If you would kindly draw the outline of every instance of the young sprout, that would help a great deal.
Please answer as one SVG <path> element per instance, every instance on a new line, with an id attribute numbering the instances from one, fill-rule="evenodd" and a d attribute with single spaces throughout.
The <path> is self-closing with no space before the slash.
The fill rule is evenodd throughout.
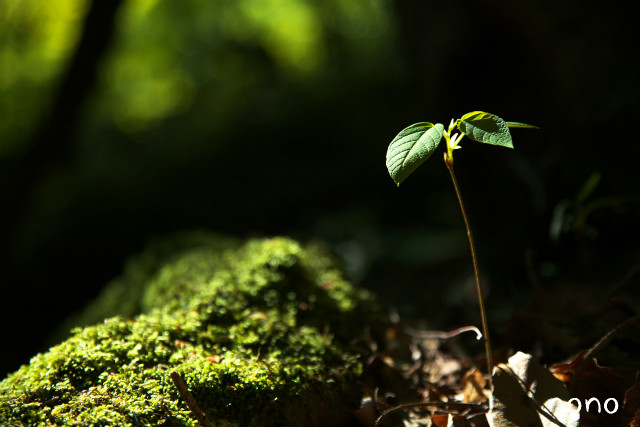
<path id="1" fill-rule="evenodd" d="M 473 264 L 484 336 L 488 372 L 490 380 L 493 369 L 493 360 L 485 304 L 484 292 L 480 276 L 474 239 L 453 166 L 453 151 L 462 147 L 458 145 L 464 136 L 479 142 L 513 148 L 512 139 L 509 131 L 510 127 L 525 128 L 537 128 L 536 126 L 515 122 L 506 122 L 498 116 L 480 111 L 474 111 L 464 115 L 459 119 L 451 121 L 447 131 L 441 123 L 422 122 L 414 124 L 404 129 L 393 139 L 388 148 L 386 159 L 387 168 L 393 180 L 398 186 L 404 180 L 434 153 L 440 141 L 444 136 L 448 150 L 444 153 L 444 160 L 451 177 L 458 200 L 467 232 Z M 457 129 L 460 133 L 454 133 Z"/>

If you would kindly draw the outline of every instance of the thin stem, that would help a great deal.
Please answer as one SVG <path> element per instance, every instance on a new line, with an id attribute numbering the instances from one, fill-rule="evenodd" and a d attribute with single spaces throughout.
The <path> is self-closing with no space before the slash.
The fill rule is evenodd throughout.
<path id="1" fill-rule="evenodd" d="M 453 167 L 453 158 L 445 153 L 445 163 L 450 173 L 466 227 L 473 263 L 475 277 L 483 328 L 484 336 L 490 387 L 492 388 L 492 383 L 491 379 L 493 367 L 493 360 L 486 312 L 484 298 L 484 293 L 480 275 L 476 252 L 473 236 L 468 218 L 466 212 L 461 194 Z"/>

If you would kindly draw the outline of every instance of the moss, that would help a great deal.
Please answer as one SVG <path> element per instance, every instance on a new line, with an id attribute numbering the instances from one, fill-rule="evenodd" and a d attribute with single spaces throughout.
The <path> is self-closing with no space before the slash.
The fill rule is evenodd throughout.
<path id="1" fill-rule="evenodd" d="M 130 299 L 123 314 L 130 315 L 131 307 L 137 307 L 135 317 L 114 316 L 95 325 L 75 329 L 69 339 L 41 354 L 0 383 L 0 420 L 3 425 L 47 426 L 51 425 L 196 426 L 197 422 L 182 400 L 169 376 L 171 370 L 180 373 L 201 408 L 215 425 L 334 425 L 347 422 L 349 411 L 358 404 L 359 394 L 357 380 L 366 351 L 361 335 L 364 320 L 375 315 L 369 295 L 349 285 L 327 255 L 315 247 L 304 248 L 290 239 L 275 238 L 263 240 L 251 240 L 242 245 L 228 241 L 223 244 L 199 244 L 172 252 L 161 267 L 148 268 L 140 281 L 127 280 L 133 290 L 123 293 L 105 291 L 106 298 L 125 295 Z M 111 286 L 121 287 L 124 279 L 120 279 Z"/>

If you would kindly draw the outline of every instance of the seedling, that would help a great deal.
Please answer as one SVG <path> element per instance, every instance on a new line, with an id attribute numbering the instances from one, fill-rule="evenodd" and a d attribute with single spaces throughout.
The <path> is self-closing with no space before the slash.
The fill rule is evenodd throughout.
<path id="1" fill-rule="evenodd" d="M 453 151 L 460 148 L 460 142 L 464 136 L 479 142 L 513 148 L 512 139 L 508 128 L 537 128 L 536 126 L 517 122 L 506 122 L 498 116 L 485 112 L 475 111 L 463 115 L 461 119 L 452 120 L 447 130 L 439 123 L 435 124 L 427 122 L 416 123 L 404 129 L 393 139 L 388 148 L 386 159 L 387 168 L 392 178 L 398 186 L 425 161 L 434 153 L 443 136 L 447 145 L 447 150 L 444 154 L 444 160 L 451 177 L 465 224 L 470 247 L 473 264 L 483 329 L 488 370 L 490 379 L 493 369 L 493 361 L 484 298 L 484 293 L 480 276 L 474 239 L 453 166 Z M 460 133 L 454 133 L 457 129 Z"/>

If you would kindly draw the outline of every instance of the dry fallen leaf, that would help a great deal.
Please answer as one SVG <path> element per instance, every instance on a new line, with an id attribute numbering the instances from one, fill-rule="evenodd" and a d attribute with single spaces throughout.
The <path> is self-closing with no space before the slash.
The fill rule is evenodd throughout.
<path id="1" fill-rule="evenodd" d="M 628 425 L 631 427 L 640 427 L 640 384 L 637 384 L 632 387 L 626 391 L 623 406 L 623 414 L 628 420 Z"/>
<path id="2" fill-rule="evenodd" d="M 465 374 L 462 380 L 463 389 L 462 396 L 462 402 L 477 403 L 486 400 L 486 397 L 484 387 L 486 383 L 484 376 L 479 370 L 473 368 Z"/>
<path id="3" fill-rule="evenodd" d="M 580 416 L 578 409 L 569 402 L 570 396 L 564 384 L 556 378 L 544 367 L 534 360 L 532 356 L 519 351 L 509 359 L 508 364 L 500 364 L 495 367 L 492 378 L 494 388 L 490 403 L 490 411 L 487 418 L 491 427 L 518 427 L 527 426 L 556 427 L 560 426 L 577 427 Z"/>
<path id="4" fill-rule="evenodd" d="M 554 376 L 567 384 L 573 384 L 572 395 L 580 402 L 581 410 L 581 424 L 585 426 L 616 425 L 628 424 L 625 419 L 625 413 L 632 412 L 633 398 L 633 392 L 628 396 L 631 400 L 627 406 L 622 410 L 626 398 L 624 393 L 631 392 L 633 383 L 633 374 L 625 377 L 614 372 L 611 368 L 600 366 L 595 358 L 584 359 L 584 352 L 580 352 L 570 363 L 552 365 L 550 369 Z M 588 401 L 592 402 L 587 408 Z"/>

